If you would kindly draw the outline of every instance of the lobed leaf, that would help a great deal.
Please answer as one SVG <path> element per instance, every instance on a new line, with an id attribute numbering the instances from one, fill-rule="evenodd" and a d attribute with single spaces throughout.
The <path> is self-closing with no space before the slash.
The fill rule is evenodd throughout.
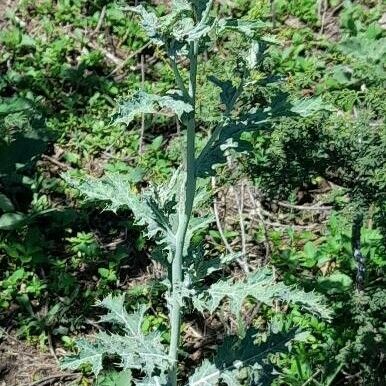
<path id="1" fill-rule="evenodd" d="M 167 381 L 166 377 L 163 375 L 161 376 L 146 377 L 145 379 L 136 382 L 135 386 L 168 386 L 170 385 Z"/>
<path id="2" fill-rule="evenodd" d="M 158 36 L 162 27 L 161 19 L 153 12 L 149 12 L 141 5 L 138 6 L 125 8 L 128 10 L 138 14 L 141 19 L 141 25 L 144 30 L 147 34 L 153 41 L 154 43 L 158 44 L 162 43 Z"/>
<path id="3" fill-rule="evenodd" d="M 244 338 L 240 339 L 236 336 L 227 336 L 222 344 L 218 348 L 212 364 L 207 358 L 202 363 L 189 379 L 189 386 L 211 386 L 216 385 L 220 382 L 230 386 L 240 386 L 245 384 L 264 385 L 271 385 L 274 378 L 274 367 L 269 363 L 269 355 L 287 351 L 289 349 L 291 342 L 302 338 L 303 333 L 297 331 L 293 329 L 289 331 L 281 331 L 274 333 L 270 333 L 268 337 L 260 335 L 255 329 L 248 329 Z M 246 370 L 240 378 L 240 371 L 243 369 Z M 247 374 L 247 380 L 244 378 Z"/>
<path id="4" fill-rule="evenodd" d="M 211 314 L 216 310 L 224 299 L 228 300 L 230 311 L 235 315 L 239 315 L 244 301 L 249 297 L 253 298 L 257 301 L 269 305 L 276 299 L 289 303 L 298 304 L 308 311 L 328 320 L 331 316 L 331 312 L 323 303 L 323 297 L 312 292 L 307 293 L 294 287 L 290 287 L 281 282 L 276 283 L 271 272 L 267 267 L 256 271 L 247 277 L 246 281 L 234 282 L 232 280 L 222 281 L 215 283 L 206 291 L 200 294 L 197 298 L 193 299 L 194 306 L 201 312 L 208 310 Z"/>
<path id="5" fill-rule="evenodd" d="M 133 213 L 137 224 L 147 226 L 147 237 L 158 239 L 160 243 L 167 245 L 172 251 L 175 247 L 175 237 L 174 232 L 177 225 L 175 213 L 176 199 L 176 187 L 181 185 L 175 181 L 179 178 L 177 171 L 174 176 L 167 185 L 158 189 L 150 188 L 140 197 L 133 193 L 126 177 L 118 174 L 109 174 L 100 179 L 95 179 L 89 178 L 79 182 L 64 175 L 65 180 L 89 200 L 106 202 L 106 209 L 111 210 L 115 212 L 122 208 L 129 208 Z"/>
<path id="6" fill-rule="evenodd" d="M 253 37 L 255 33 L 259 31 L 268 27 L 269 25 L 268 23 L 261 21 L 252 21 L 240 19 L 221 19 L 218 23 L 217 32 L 222 33 L 226 31 L 235 31 L 240 33 L 250 38 Z"/>
<path id="7" fill-rule="evenodd" d="M 225 151 L 230 148 L 240 152 L 250 145 L 241 140 L 241 135 L 245 132 L 263 129 L 269 124 L 271 115 L 269 111 L 259 111 L 255 113 L 246 115 L 237 120 L 227 119 L 219 124 L 204 148 L 199 155 L 197 161 L 197 175 L 201 177 L 206 177 L 214 174 L 214 168 L 215 166 L 226 162 L 226 156 Z"/>
<path id="8" fill-rule="evenodd" d="M 162 17 L 158 17 L 152 12 L 148 12 L 142 5 L 135 7 L 126 8 L 136 13 L 140 16 L 142 26 L 145 31 L 153 42 L 158 45 L 165 45 L 170 57 L 174 57 L 178 51 L 181 54 L 189 42 L 198 42 L 201 38 L 205 36 L 215 27 L 216 23 L 210 23 L 209 16 L 209 12 L 212 5 L 212 1 L 197 1 L 173 0 L 171 6 L 171 13 Z M 200 21 L 195 24 L 194 19 L 195 14 L 199 17 Z"/>
<path id="9" fill-rule="evenodd" d="M 199 18 L 200 17 L 201 17 L 204 12 L 207 8 L 210 3 L 210 0 L 188 0 L 188 1 L 196 12 Z"/>
<path id="10" fill-rule="evenodd" d="M 216 386 L 220 378 L 220 372 L 215 365 L 210 363 L 206 358 L 201 365 L 201 366 L 197 368 L 193 375 L 189 379 L 189 386 Z"/>
<path id="11" fill-rule="evenodd" d="M 4 212 L 13 212 L 15 208 L 12 202 L 5 194 L 1 193 L 0 194 L 0 210 L 2 210 Z"/>
<path id="12" fill-rule="evenodd" d="M 238 89 L 233 85 L 232 81 L 228 80 L 225 81 L 221 80 L 214 76 L 209 76 L 208 79 L 210 81 L 215 85 L 221 89 L 220 97 L 221 101 L 225 106 L 227 110 L 231 110 L 233 106 L 235 99 L 237 95 Z"/>
<path id="13" fill-rule="evenodd" d="M 128 124 L 132 122 L 135 117 L 141 114 L 153 114 L 157 113 L 172 114 L 176 114 L 180 118 L 185 113 L 190 113 L 194 108 L 189 104 L 180 99 L 179 95 L 174 95 L 158 96 L 141 91 L 135 94 L 132 99 L 120 105 L 117 113 L 115 117 L 115 123 L 123 123 Z"/>
<path id="14" fill-rule="evenodd" d="M 142 334 L 141 327 L 144 319 L 145 307 L 141 307 L 139 310 L 132 314 L 128 314 L 123 305 L 124 299 L 124 295 L 113 297 L 111 295 L 98 304 L 108 309 L 108 314 L 100 319 L 104 322 L 117 323 L 123 327 L 125 335 L 109 334 L 102 332 L 98 333 L 95 337 L 95 342 L 91 343 L 83 340 L 77 342 L 79 352 L 78 356 L 66 359 L 62 364 L 62 368 L 76 369 L 85 364 L 91 364 L 93 371 L 97 376 L 102 369 L 102 361 L 105 356 L 120 357 L 121 361 L 120 365 L 124 370 L 131 369 L 140 369 L 150 378 L 156 369 L 164 373 L 169 367 L 168 357 L 162 344 L 160 334 L 153 332 L 147 335 Z"/>
<path id="15" fill-rule="evenodd" d="M 85 340 L 78 340 L 76 343 L 80 354 L 76 357 L 67 357 L 62 361 L 61 366 L 62 368 L 66 368 L 71 370 L 75 370 L 84 365 L 91 365 L 93 373 L 97 376 L 103 368 L 102 364 L 103 356 L 103 349 L 97 344 L 93 344 Z"/>
<path id="16" fill-rule="evenodd" d="M 324 103 L 321 97 L 320 96 L 312 98 L 304 99 L 294 102 L 293 105 L 290 110 L 292 112 L 303 117 L 306 117 L 311 115 L 319 111 L 330 111 L 332 107 Z"/>
<path id="17" fill-rule="evenodd" d="M 191 247 L 185 260 L 185 269 L 189 274 L 190 280 L 195 283 L 200 281 L 212 273 L 222 269 L 230 264 L 242 256 L 241 252 L 237 253 L 227 254 L 208 259 L 205 258 L 204 254 L 204 250 L 200 244 L 199 246 L 195 247 Z"/>
<path id="18" fill-rule="evenodd" d="M 245 113 L 240 114 L 239 119 L 234 119 L 226 116 L 223 121 L 218 124 L 210 138 L 198 157 L 197 162 L 197 175 L 201 177 L 206 177 L 214 174 L 214 166 L 227 162 L 225 153 L 227 149 L 231 148 L 239 152 L 250 148 L 250 144 L 241 140 L 242 134 L 246 132 L 268 129 L 280 118 L 298 115 L 305 117 L 322 110 L 326 111 L 331 110 L 330 106 L 323 103 L 320 97 L 306 99 L 290 103 L 288 99 L 288 94 L 279 91 L 272 99 L 269 107 L 264 108 L 262 107 L 252 109 Z M 220 95 L 222 101 L 227 108 L 232 107 L 234 103 L 234 99 L 237 95 L 235 88 L 230 82 L 224 82 L 212 77 L 211 81 L 221 88 L 222 91 Z M 254 64 L 253 60 L 250 65 Z"/>
<path id="19" fill-rule="evenodd" d="M 133 335 L 140 334 L 143 317 L 146 311 L 146 307 L 143 305 L 141 305 L 135 314 L 129 314 L 126 310 L 124 305 L 125 295 L 120 295 L 113 297 L 109 295 L 101 301 L 97 302 L 97 306 L 103 307 L 107 309 L 108 313 L 100 318 L 100 322 L 108 322 L 114 324 L 120 324 L 124 329 L 126 333 Z"/>

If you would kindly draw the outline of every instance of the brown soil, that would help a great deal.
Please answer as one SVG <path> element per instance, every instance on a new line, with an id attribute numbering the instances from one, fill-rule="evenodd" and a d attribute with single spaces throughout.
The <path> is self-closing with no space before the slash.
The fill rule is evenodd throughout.
<path id="1" fill-rule="evenodd" d="M 23 341 L 21 341 L 12 333 L 7 333 L 1 330 L 2 338 L 0 338 L 0 386 L 29 386 L 68 385 L 81 377 L 77 374 L 61 371 L 56 358 L 51 353 L 43 352 L 37 348 Z"/>
<path id="2" fill-rule="evenodd" d="M 13 8 L 17 1 L 18 0 L 0 0 L 0 31 L 1 29 L 5 23 L 5 18 L 6 10 L 10 8 Z"/>

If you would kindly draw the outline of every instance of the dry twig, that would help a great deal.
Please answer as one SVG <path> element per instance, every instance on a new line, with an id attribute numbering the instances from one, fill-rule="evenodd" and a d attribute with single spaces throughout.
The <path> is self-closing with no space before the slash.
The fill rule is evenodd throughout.
<path id="1" fill-rule="evenodd" d="M 104 5 L 101 11 L 101 13 L 96 27 L 92 34 L 94 35 L 98 33 L 101 27 L 106 14 L 106 5 Z"/>
<path id="2" fill-rule="evenodd" d="M 214 193 L 213 198 L 213 208 L 217 227 L 220 234 L 220 236 L 227 250 L 230 254 L 234 254 L 234 251 L 228 242 L 224 233 L 223 230 L 219 214 L 218 207 L 218 203 L 216 193 L 216 181 L 215 177 L 212 177 L 212 189 Z"/>
<path id="3" fill-rule="evenodd" d="M 244 205 L 244 185 L 245 184 L 241 183 L 240 194 L 233 189 L 232 190 L 235 196 L 239 218 L 240 231 L 241 235 L 242 253 L 242 258 L 238 261 L 245 273 L 249 273 L 249 267 L 247 262 L 246 237 L 245 226 L 243 217 Z"/>
<path id="4" fill-rule="evenodd" d="M 143 154 L 145 126 L 145 115 L 146 114 L 142 113 L 141 118 L 141 129 L 140 133 L 139 154 Z M 141 72 L 141 86 L 142 90 L 144 90 L 145 78 L 145 71 L 144 54 L 141 54 L 140 58 Z"/>
<path id="5" fill-rule="evenodd" d="M 24 386 L 44 386 L 52 384 L 52 382 L 56 380 L 67 379 L 74 379 L 79 378 L 83 375 L 80 373 L 59 373 L 41 379 L 31 383 L 23 385 Z"/>
<path id="6" fill-rule="evenodd" d="M 267 229 L 265 225 L 265 221 L 264 217 L 262 213 L 262 207 L 260 202 L 256 199 L 251 190 L 249 186 L 248 191 L 249 195 L 256 214 L 260 221 L 261 226 L 262 226 L 264 242 L 265 252 L 265 258 L 262 264 L 264 264 L 268 261 L 270 254 L 271 250 L 269 242 L 268 234 Z"/>
<path id="7" fill-rule="evenodd" d="M 333 209 L 331 206 L 316 206 L 298 205 L 294 205 L 286 202 L 278 201 L 276 202 L 279 206 L 284 207 L 290 209 L 302 210 L 317 211 L 329 211 Z"/>
<path id="8" fill-rule="evenodd" d="M 66 171 L 72 169 L 72 167 L 59 161 L 56 159 L 47 155 L 43 154 L 42 157 L 44 159 L 50 162 L 55 165 L 61 169 L 65 170 Z"/>
<path id="9" fill-rule="evenodd" d="M 108 74 L 108 78 L 109 77 L 113 75 L 120 70 L 132 59 L 138 55 L 152 43 L 149 41 L 137 50 L 127 56 L 125 60 L 119 62 L 115 68 Z"/>

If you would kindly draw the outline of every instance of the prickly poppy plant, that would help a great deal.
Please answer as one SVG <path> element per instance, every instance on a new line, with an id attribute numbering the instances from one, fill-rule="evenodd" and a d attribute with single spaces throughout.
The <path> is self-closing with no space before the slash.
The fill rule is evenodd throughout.
<path id="1" fill-rule="evenodd" d="M 277 282 L 269 267 L 264 267 L 247 273 L 243 280 L 225 279 L 206 285 L 206 277 L 241 257 L 230 255 L 208 258 L 201 247 L 191 242 L 194 235 L 206 228 L 214 220 L 210 213 L 203 215 L 205 202 L 209 199 L 208 178 L 216 173 L 216 166 L 225 162 L 228 149 L 239 150 L 242 132 L 267 129 L 276 119 L 290 115 L 307 115 L 321 108 L 319 100 L 315 98 L 290 104 L 282 93 L 274 96 L 269 106 L 243 107 L 239 101 L 252 70 L 261 64 L 271 40 L 263 34 L 267 24 L 240 20 L 225 20 L 215 16 L 212 10 L 213 1 L 199 0 L 174 0 L 171 5 L 171 13 L 160 18 L 140 5 L 128 10 L 137 13 L 152 43 L 165 51 L 174 73 L 177 90 L 172 90 L 162 96 L 139 92 L 130 100 L 119 106 L 115 119 L 117 123 L 130 124 L 138 115 L 158 113 L 177 116 L 183 128 L 182 135 L 186 136 L 182 150 L 183 167 L 175 171 L 169 182 L 163 186 L 150 186 L 137 195 L 124 175 L 110 174 L 101 179 L 67 180 L 89 200 L 105 202 L 108 210 L 116 211 L 122 208 L 130 208 L 137 223 L 146 229 L 147 236 L 157 242 L 157 258 L 165 267 L 168 274 L 164 281 L 168 289 L 165 298 L 169 312 L 170 343 L 166 348 L 158 330 L 145 334 L 141 326 L 148 309 L 143 305 L 131 315 L 126 310 L 124 296 L 109 296 L 97 304 L 108 310 L 101 320 L 119 327 L 118 333 L 99 332 L 93 341 L 78 340 L 79 355 L 64 360 L 63 366 L 72 370 L 88 363 L 97 377 L 103 366 L 103 358 L 120 358 L 119 366 L 127 372 L 127 385 L 175 385 L 187 384 L 192 386 L 225 384 L 229 385 L 262 384 L 272 375 L 267 359 L 269 353 L 285 350 L 291 340 L 302 339 L 305 335 L 297 331 L 281 332 L 272 325 L 269 339 L 257 345 L 258 332 L 248 328 L 239 336 L 228 336 L 213 357 L 205 358 L 186 382 L 179 375 L 181 344 L 181 325 L 188 306 L 205 315 L 216 313 L 222 307 L 241 324 L 243 306 L 247 298 L 270 306 L 274 300 L 300 306 L 305 311 L 329 320 L 330 313 L 320 296 Z M 198 63 L 209 42 L 229 33 L 240 33 L 251 48 L 246 52 L 241 52 L 235 73 L 235 81 L 208 76 L 208 80 L 220 88 L 220 105 L 222 115 L 200 152 L 196 147 L 197 111 L 196 104 Z M 188 80 L 183 70 L 188 62 Z"/>

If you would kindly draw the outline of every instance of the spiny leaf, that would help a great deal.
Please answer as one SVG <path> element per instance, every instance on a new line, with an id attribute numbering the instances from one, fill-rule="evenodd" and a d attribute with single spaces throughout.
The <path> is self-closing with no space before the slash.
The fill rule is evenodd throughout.
<path id="1" fill-rule="evenodd" d="M 301 100 L 294 102 L 292 107 L 291 108 L 291 112 L 292 112 L 299 115 L 303 117 L 306 117 L 311 115 L 317 112 L 322 110 L 327 111 L 331 110 L 332 107 L 328 105 L 323 102 L 321 97 L 319 95 L 318 97 L 310 98 Z"/>
<path id="2" fill-rule="evenodd" d="M 323 297 L 311 292 L 307 293 L 301 290 L 287 286 L 283 282 L 276 283 L 271 272 L 267 267 L 256 271 L 247 277 L 246 281 L 234 282 L 232 280 L 224 281 L 220 281 L 214 284 L 205 292 L 192 301 L 196 308 L 201 311 L 207 310 L 212 313 L 216 310 L 224 299 L 228 299 L 230 311 L 235 315 L 239 315 L 244 301 L 249 297 L 253 298 L 257 301 L 270 305 L 274 299 L 281 300 L 287 303 L 299 304 L 308 311 L 324 318 L 329 319 L 331 315 L 331 311 L 323 304 Z"/>
<path id="3" fill-rule="evenodd" d="M 93 344 L 85 340 L 77 340 L 77 346 L 79 350 L 79 357 L 71 357 L 65 358 L 61 364 L 61 368 L 66 368 L 71 370 L 75 370 L 84 365 L 88 364 L 92 366 L 92 370 L 95 375 L 98 375 L 103 368 L 102 364 L 103 356 L 103 352 L 97 344 Z"/>
<path id="4" fill-rule="evenodd" d="M 138 381 L 134 384 L 137 386 L 168 386 L 169 384 L 167 381 L 166 376 L 163 374 L 160 376 L 146 377 L 145 379 Z"/>
<path id="5" fill-rule="evenodd" d="M 106 355 L 119 356 L 121 359 L 121 365 L 123 369 L 142 369 L 147 375 L 151 375 L 155 369 L 167 370 L 168 366 L 168 358 L 161 343 L 161 338 L 159 334 L 155 333 L 151 333 L 147 335 L 143 335 L 142 333 L 136 335 L 128 334 L 124 335 L 112 334 L 101 332 L 96 335 L 96 341 L 99 345 L 100 350 Z M 141 325 L 143 321 L 141 320 Z"/>
<path id="6" fill-rule="evenodd" d="M 237 94 L 237 89 L 230 80 L 223 81 L 214 76 L 209 76 L 208 79 L 210 81 L 221 89 L 220 97 L 222 102 L 229 111 L 233 106 L 234 101 Z"/>
<path id="7" fill-rule="evenodd" d="M 259 60 L 262 56 L 261 49 L 261 43 L 260 45 L 258 41 L 253 41 L 249 50 L 246 62 L 247 62 L 249 70 L 250 69 L 254 69 L 257 65 L 259 61 Z"/>
<path id="8" fill-rule="evenodd" d="M 195 10 L 198 16 L 201 17 L 203 13 L 207 8 L 209 3 L 209 0 L 188 0 L 188 1 L 192 6 Z"/>
<path id="9" fill-rule="evenodd" d="M 229 386 L 242 386 L 241 382 L 240 384 L 240 380 L 237 376 L 237 370 L 236 372 L 233 368 L 232 370 L 227 370 L 221 373 L 221 378 L 223 382 L 224 383 Z"/>
<path id="10" fill-rule="evenodd" d="M 165 184 L 159 187 L 155 187 L 151 185 L 143 191 L 141 196 L 134 194 L 131 190 L 129 181 L 124 175 L 114 174 L 109 174 L 99 179 L 95 179 L 89 178 L 82 181 L 78 181 L 71 178 L 67 175 L 63 175 L 64 179 L 72 186 L 77 189 L 89 200 L 93 201 L 97 200 L 106 202 L 106 209 L 114 211 L 127 207 L 132 211 L 138 225 L 143 225 L 147 227 L 147 237 L 154 238 L 168 250 L 171 255 L 175 249 L 175 235 L 178 225 L 177 206 L 181 206 L 179 210 L 183 210 L 184 200 L 183 190 L 185 186 L 185 174 L 179 168 L 173 174 L 169 181 Z M 193 216 L 189 224 L 185 237 L 185 244 L 184 254 L 187 255 L 187 249 L 191 239 L 195 233 L 208 226 L 214 219 L 213 215 L 207 215 L 205 216 Z M 204 189 L 199 189 L 198 193 L 195 198 L 194 205 L 196 211 L 208 200 L 209 192 Z"/>
<path id="11" fill-rule="evenodd" d="M 266 380 L 273 379 L 269 375 L 274 373 L 274 370 L 268 359 L 269 355 L 287 351 L 291 342 L 297 340 L 297 336 L 302 334 L 293 329 L 289 332 L 281 331 L 263 337 L 254 329 L 248 329 L 243 339 L 240 340 L 238 336 L 230 336 L 226 337 L 223 343 L 219 346 L 213 363 L 209 362 L 207 358 L 189 379 L 189 386 L 213 386 L 218 384 L 220 380 L 229 386 L 239 386 L 247 381 L 251 384 L 268 385 L 272 384 Z M 248 379 L 241 382 L 239 374 L 241 369 L 247 369 Z"/>
<path id="12" fill-rule="evenodd" d="M 101 318 L 101 321 L 120 324 L 124 329 L 125 335 L 109 334 L 102 332 L 98 333 L 95 337 L 95 343 L 90 343 L 82 340 L 76 343 L 79 349 L 79 355 L 64 361 L 62 367 L 66 368 L 75 369 L 84 364 L 91 364 L 94 372 L 97 376 L 102 368 L 102 363 L 104 356 L 117 356 L 121 358 L 120 366 L 125 370 L 130 369 L 140 369 L 150 377 L 152 376 L 155 370 L 166 371 L 169 366 L 168 357 L 161 342 L 161 336 L 156 331 L 144 336 L 141 330 L 145 310 L 144 306 L 132 314 L 128 314 L 124 308 L 123 301 L 123 296 L 114 297 L 110 296 L 97 305 L 106 307 L 109 311 L 106 316 Z"/>
<path id="13" fill-rule="evenodd" d="M 218 24 L 218 32 L 221 33 L 225 31 L 235 31 L 243 34 L 248 37 L 252 37 L 257 32 L 268 27 L 270 24 L 260 21 L 251 21 L 239 19 L 221 19 Z"/>
<path id="14" fill-rule="evenodd" d="M 193 375 L 189 379 L 189 386 L 216 386 L 220 378 L 220 373 L 214 364 L 211 364 L 206 358 L 203 362 L 199 368 L 197 368 Z"/>
<path id="15" fill-rule="evenodd" d="M 115 118 L 115 123 L 122 123 L 129 124 L 137 116 L 141 114 L 153 114 L 158 113 L 171 114 L 175 114 L 180 118 L 185 113 L 190 113 L 194 108 L 189 104 L 180 99 L 175 95 L 158 96 L 156 95 L 146 93 L 141 91 L 137 93 L 127 102 L 121 104 Z"/>
<path id="16" fill-rule="evenodd" d="M 190 278 L 193 282 L 198 282 L 200 281 L 212 273 L 222 269 L 230 264 L 242 256 L 242 253 L 235 253 L 222 255 L 214 258 L 206 259 L 204 255 L 204 250 L 200 244 L 199 246 L 191 248 L 190 249 L 186 258 L 185 259 L 185 270 L 189 272 Z"/>
<path id="17" fill-rule="evenodd" d="M 228 117 L 218 124 L 210 138 L 198 157 L 197 162 L 197 176 L 204 177 L 215 174 L 213 168 L 217 165 L 224 163 L 226 160 L 225 150 L 232 148 L 236 151 L 240 152 L 249 149 L 250 144 L 240 139 L 242 134 L 245 132 L 267 129 L 279 118 L 297 115 L 308 116 L 318 111 L 329 110 L 329 106 L 323 103 L 320 97 L 301 100 L 295 103 L 291 104 L 288 99 L 288 94 L 281 92 L 272 97 L 269 107 L 262 107 L 254 108 L 244 113 L 241 113 L 238 119 L 232 119 Z M 221 83 L 221 81 L 216 80 L 218 86 L 222 88 L 223 92 L 222 98 L 224 103 L 230 104 L 230 94 L 234 92 L 229 83 Z"/>
<path id="18" fill-rule="evenodd" d="M 205 2 L 205 4 L 201 1 L 197 4 L 191 4 L 191 2 L 182 0 L 173 0 L 171 8 L 171 13 L 162 17 L 158 17 L 153 13 L 147 11 L 142 5 L 135 7 L 129 7 L 128 9 L 140 15 L 142 26 L 153 42 L 158 45 L 166 45 L 166 50 L 174 56 L 176 52 L 182 53 L 185 46 L 190 42 L 196 42 L 204 36 L 208 34 L 211 29 L 215 26 L 215 23 L 210 24 L 208 16 L 212 1 Z M 199 14 L 201 20 L 195 25 L 193 16 L 195 12 Z"/>
<path id="19" fill-rule="evenodd" d="M 180 6 L 183 11 L 186 11 L 185 5 L 188 4 L 188 7 L 191 12 L 189 12 L 190 16 L 179 19 L 174 26 L 172 34 L 176 40 L 182 42 L 182 43 L 197 42 L 203 37 L 207 35 L 215 26 L 216 22 L 211 24 L 209 21 L 209 12 L 213 2 L 213 0 L 209 0 L 204 3 L 198 4 L 198 8 L 194 3 L 189 5 L 190 1 L 186 2 L 183 2 L 182 6 Z M 197 13 L 199 17 L 199 22 L 195 25 L 193 18 L 194 13 Z M 192 12 L 194 10 L 197 12 Z"/>
<path id="20" fill-rule="evenodd" d="M 163 42 L 156 38 L 161 28 L 161 21 L 154 12 L 149 12 L 141 5 L 135 7 L 131 7 L 125 8 L 130 11 L 137 13 L 141 18 L 141 25 L 144 30 L 151 39 L 156 43 L 161 43 Z"/>
<path id="21" fill-rule="evenodd" d="M 10 212 L 14 211 L 14 206 L 12 202 L 5 194 L 1 193 L 0 194 L 0 210 L 2 210 L 4 212 Z"/>
<path id="22" fill-rule="evenodd" d="M 141 214 L 146 209 L 139 198 L 132 192 L 129 182 L 125 176 L 120 174 L 106 174 L 103 178 L 97 179 L 89 177 L 82 180 L 77 180 L 66 174 L 61 175 L 69 185 L 76 189 L 90 201 L 102 201 L 107 203 L 106 209 L 116 212 L 120 208 L 128 207 L 133 211 L 135 216 Z"/>
<path id="23" fill-rule="evenodd" d="M 159 238 L 160 242 L 174 248 L 175 240 L 174 231 L 177 225 L 175 213 L 176 197 L 177 182 L 178 177 L 176 172 L 175 177 L 171 178 L 170 183 L 158 189 L 150 188 L 139 197 L 131 191 L 130 184 L 125 176 L 117 174 L 109 174 L 100 179 L 94 179 L 90 178 L 82 181 L 75 180 L 65 175 L 63 176 L 69 184 L 80 191 L 88 200 L 95 201 L 97 200 L 107 202 L 106 209 L 116 211 L 121 208 L 129 208 L 133 213 L 138 225 L 147 225 L 147 234 L 149 238 Z"/>
<path id="24" fill-rule="evenodd" d="M 117 371 L 111 370 L 113 371 L 108 371 L 104 372 L 96 379 L 96 383 L 95 386 L 129 386 L 131 385 L 133 380 L 131 371 L 130 370 L 122 371 Z"/>
<path id="25" fill-rule="evenodd" d="M 199 24 L 188 31 L 186 33 L 184 37 L 184 35 L 180 36 L 187 41 L 189 42 L 193 42 L 197 41 L 208 34 L 212 29 L 214 25 L 208 25 L 204 23 L 199 23 Z"/>
<path id="26" fill-rule="evenodd" d="M 199 155 L 197 161 L 197 173 L 201 178 L 215 174 L 213 168 L 218 165 L 226 162 L 226 157 L 225 150 L 232 148 L 236 151 L 240 151 L 244 150 L 244 145 L 248 145 L 240 139 L 243 132 L 256 131 L 254 130 L 264 129 L 269 123 L 271 119 L 271 115 L 269 111 L 258 111 L 255 113 L 246 115 L 237 120 L 227 119 L 219 124 L 204 148 Z"/>
<path id="27" fill-rule="evenodd" d="M 9 213 L 5 213 L 0 216 L 0 230 L 12 230 L 17 228 L 23 225 L 27 222 L 28 218 L 29 217 L 25 214 L 16 212 L 7 212 Z"/>
<path id="28" fill-rule="evenodd" d="M 129 314 L 126 310 L 124 305 L 125 297 L 124 295 L 119 295 L 114 297 L 111 295 L 109 295 L 101 301 L 96 303 L 98 306 L 106 308 L 108 311 L 108 313 L 100 318 L 100 322 L 107 322 L 120 324 L 124 327 L 125 331 L 129 334 L 135 335 L 141 333 L 141 325 L 146 309 L 145 305 L 141 305 L 135 314 Z"/>
<path id="29" fill-rule="evenodd" d="M 188 249 L 191 243 L 191 240 L 194 235 L 199 231 L 204 229 L 208 227 L 209 224 L 213 223 L 215 219 L 214 215 L 210 214 L 209 215 L 198 217 L 191 217 L 191 219 L 188 225 L 187 231 L 185 237 L 184 251 L 184 255 L 185 257 L 188 253 Z"/>

